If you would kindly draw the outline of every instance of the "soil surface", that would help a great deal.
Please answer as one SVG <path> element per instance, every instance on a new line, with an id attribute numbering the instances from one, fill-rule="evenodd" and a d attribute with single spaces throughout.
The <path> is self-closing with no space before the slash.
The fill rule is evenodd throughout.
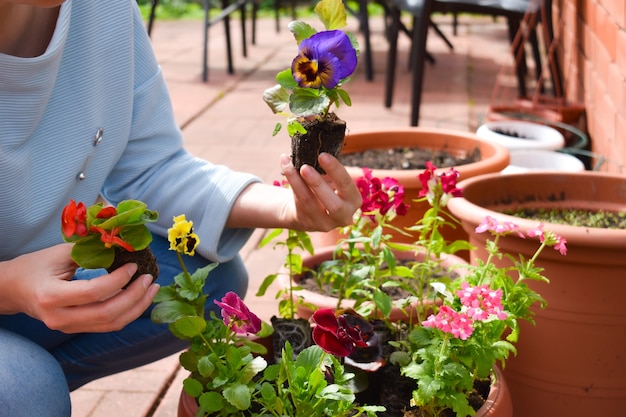
<path id="1" fill-rule="evenodd" d="M 626 229 L 626 212 L 610 212 L 602 210 L 595 211 L 572 209 L 520 209 L 518 210 L 512 210 L 504 211 L 504 213 L 518 217 L 551 223 L 575 226 L 585 227 L 616 229 Z"/>
<path id="2" fill-rule="evenodd" d="M 417 169 L 425 169 L 427 161 L 431 161 L 436 167 L 441 168 L 453 167 L 478 161 L 482 158 L 478 147 L 466 155 L 458 155 L 452 154 L 444 150 L 434 150 L 419 148 L 384 148 L 382 149 L 372 149 L 360 152 L 342 154 L 338 157 L 344 166 L 351 166 L 366 167 L 372 169 L 404 170 Z"/>

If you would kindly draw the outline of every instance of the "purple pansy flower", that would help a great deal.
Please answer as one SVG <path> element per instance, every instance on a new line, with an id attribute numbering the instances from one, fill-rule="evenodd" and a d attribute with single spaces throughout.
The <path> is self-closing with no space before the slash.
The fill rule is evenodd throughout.
<path id="1" fill-rule="evenodd" d="M 292 61 L 292 73 L 299 86 L 303 88 L 318 88 L 322 86 L 328 89 L 336 87 L 339 82 L 353 73 L 357 65 L 357 56 L 349 37 L 344 32 L 337 30 L 319 32 L 304 40 L 300 43 L 298 56 Z"/>

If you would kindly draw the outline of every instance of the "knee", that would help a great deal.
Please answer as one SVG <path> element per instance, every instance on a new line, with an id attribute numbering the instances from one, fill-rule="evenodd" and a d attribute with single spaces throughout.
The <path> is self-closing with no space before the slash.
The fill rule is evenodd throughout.
<path id="1" fill-rule="evenodd" d="M 66 379 L 60 366 L 53 356 L 40 346 L 29 340 L 0 328 L 0 350 L 3 354 L 0 358 L 0 381 L 11 382 L 0 384 L 0 402 L 3 406 L 2 412 L 11 417 L 34 416 L 69 417 L 71 413 L 70 397 Z"/>

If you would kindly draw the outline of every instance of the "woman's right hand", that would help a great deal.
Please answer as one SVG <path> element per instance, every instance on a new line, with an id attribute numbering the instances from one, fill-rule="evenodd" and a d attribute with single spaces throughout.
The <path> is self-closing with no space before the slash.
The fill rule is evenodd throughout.
<path id="1" fill-rule="evenodd" d="M 127 264 L 108 274 L 89 280 L 72 280 L 77 266 L 70 257 L 72 244 L 62 244 L 20 256 L 0 264 L 0 314 L 24 313 L 43 322 L 51 329 L 67 333 L 90 332 L 105 332 L 119 330 L 138 317 L 149 307 L 159 288 L 158 284 L 152 284 L 152 278 L 148 275 L 141 276 L 126 289 L 121 290 L 130 280 L 137 268 L 136 264 Z"/>

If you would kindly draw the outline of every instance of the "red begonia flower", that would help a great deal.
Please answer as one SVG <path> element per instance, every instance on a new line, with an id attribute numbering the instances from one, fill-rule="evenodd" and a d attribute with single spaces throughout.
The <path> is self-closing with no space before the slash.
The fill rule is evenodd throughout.
<path id="1" fill-rule="evenodd" d="M 92 226 L 90 230 L 101 233 L 101 240 L 105 245 L 105 247 L 110 248 L 114 245 L 117 245 L 125 249 L 130 252 L 134 252 L 135 250 L 131 245 L 121 239 L 118 235 L 121 227 L 116 227 L 109 231 L 96 226 Z"/>
<path id="2" fill-rule="evenodd" d="M 86 206 L 81 202 L 77 205 L 75 201 L 70 199 L 70 203 L 64 207 L 62 214 L 62 233 L 67 239 L 75 235 L 75 234 L 82 237 L 86 236 L 88 232 L 86 225 Z"/>
<path id="3" fill-rule="evenodd" d="M 101 209 L 96 216 L 96 218 L 103 219 L 107 219 L 112 217 L 116 215 L 118 213 L 117 212 L 116 208 L 112 206 L 108 206 Z"/>

